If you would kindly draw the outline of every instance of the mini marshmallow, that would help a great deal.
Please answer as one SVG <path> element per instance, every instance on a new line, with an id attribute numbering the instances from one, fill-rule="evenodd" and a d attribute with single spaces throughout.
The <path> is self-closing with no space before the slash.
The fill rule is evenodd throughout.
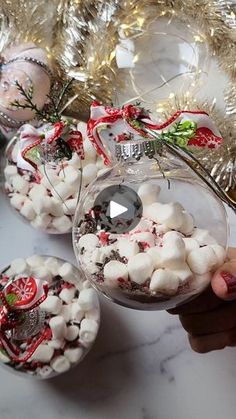
<path id="1" fill-rule="evenodd" d="M 46 230 L 51 222 L 52 218 L 52 217 L 46 214 L 42 214 L 37 216 L 36 217 L 32 222 L 31 220 L 31 224 L 34 228 L 38 228 L 41 229 Z"/>
<path id="2" fill-rule="evenodd" d="M 27 199 L 26 196 L 23 195 L 18 193 L 14 193 L 10 199 L 10 203 L 15 209 L 20 210 L 22 207 L 26 199 Z"/>
<path id="3" fill-rule="evenodd" d="M 83 349 L 80 347 L 76 348 L 66 349 L 64 353 L 65 357 L 71 362 L 69 363 L 76 363 L 82 358 L 83 354 Z"/>
<path id="4" fill-rule="evenodd" d="M 45 379 L 45 378 L 49 377 L 52 373 L 53 372 L 52 368 L 48 365 L 45 365 L 41 368 L 40 368 L 38 372 L 41 377 Z"/>
<path id="5" fill-rule="evenodd" d="M 84 234 L 79 240 L 78 245 L 80 249 L 84 248 L 86 250 L 91 251 L 95 249 L 99 244 L 99 240 L 97 236 L 94 234 Z"/>
<path id="6" fill-rule="evenodd" d="M 57 200 L 55 197 L 45 197 L 46 201 L 46 212 L 51 215 L 57 217 L 63 216 L 64 213 L 62 203 L 59 199 L 59 196 Z"/>
<path id="7" fill-rule="evenodd" d="M 7 181 L 11 183 L 11 179 L 18 174 L 17 167 L 14 165 L 7 165 L 4 170 L 4 174 Z"/>
<path id="8" fill-rule="evenodd" d="M 151 291 L 156 293 L 158 292 L 164 294 L 171 295 L 175 295 L 178 289 L 179 283 L 179 279 L 173 272 L 168 270 L 159 269 L 155 271 L 154 272 L 151 278 L 150 285 L 150 289 Z"/>
<path id="9" fill-rule="evenodd" d="M 98 323 L 95 321 L 91 319 L 84 319 L 81 321 L 80 328 L 80 333 L 79 333 L 81 341 L 89 344 L 93 342 L 95 340 L 98 330 Z"/>
<path id="10" fill-rule="evenodd" d="M 163 204 L 158 203 L 154 203 L 152 204 L 146 208 L 147 216 L 155 222 L 159 224 L 166 224 L 168 228 L 174 229 L 178 229 L 183 223 L 183 212 L 182 207 L 181 205 L 177 203 Z"/>
<path id="11" fill-rule="evenodd" d="M 152 274 L 154 267 L 153 269 L 153 264 L 151 256 L 145 253 L 140 253 L 130 258 L 128 262 L 128 271 L 129 277 L 132 281 L 137 283 L 141 285 L 142 284 L 146 282 L 146 280 L 150 278 Z"/>
<path id="12" fill-rule="evenodd" d="M 52 281 L 52 275 L 48 268 L 44 266 L 38 266 L 40 267 L 33 268 L 33 273 L 35 277 L 40 279 L 45 280 L 49 283 Z"/>
<path id="13" fill-rule="evenodd" d="M 119 253 L 121 257 L 125 257 L 128 259 L 133 256 L 139 253 L 139 247 L 137 242 L 128 240 L 130 239 L 124 238 L 119 238 L 117 242 L 117 248 Z"/>
<path id="14" fill-rule="evenodd" d="M 46 312 L 49 313 L 56 315 L 60 313 L 62 308 L 62 301 L 56 296 L 52 295 L 48 295 L 47 297 L 40 305 L 41 310 Z"/>
<path id="15" fill-rule="evenodd" d="M 54 229 L 58 231 L 58 232 L 62 234 L 66 233 L 70 231 L 72 227 L 72 222 L 68 216 L 64 215 L 60 217 L 55 217 L 52 222 L 52 225 Z"/>
<path id="16" fill-rule="evenodd" d="M 191 289 L 196 290 L 198 293 L 203 290 L 209 285 L 211 281 L 212 276 L 213 275 L 209 272 L 206 273 L 201 275 L 195 275 L 194 278 L 193 282 L 191 284 Z"/>
<path id="17" fill-rule="evenodd" d="M 61 181 L 60 183 L 56 185 L 55 189 L 52 189 L 51 192 L 53 196 L 57 199 L 61 199 L 63 201 L 67 200 L 70 197 L 76 192 L 77 186 L 74 186 L 68 183 L 64 182 Z"/>
<path id="18" fill-rule="evenodd" d="M 147 250 L 147 254 L 152 258 L 152 261 L 154 269 L 158 269 L 158 268 L 162 267 L 161 261 L 162 263 L 161 256 L 161 248 L 159 247 L 151 247 L 151 248 Z"/>
<path id="19" fill-rule="evenodd" d="M 52 257 L 50 257 L 43 261 L 44 264 L 52 274 L 53 276 L 60 275 L 59 270 L 59 263 L 57 259 Z"/>
<path id="20" fill-rule="evenodd" d="M 61 373 L 68 371 L 70 368 L 70 363 L 68 359 L 65 356 L 61 355 L 56 357 L 51 361 L 50 365 L 52 369 L 56 372 Z"/>
<path id="21" fill-rule="evenodd" d="M 218 244 L 212 244 L 214 245 L 210 245 L 210 246 L 213 250 L 216 256 L 218 261 L 216 267 L 217 268 L 223 265 L 226 259 L 226 252 L 223 246 L 222 246 Z"/>
<path id="22" fill-rule="evenodd" d="M 40 344 L 35 351 L 30 359 L 30 361 L 34 360 L 39 362 L 46 363 L 50 362 L 52 358 L 54 353 L 54 349 L 48 345 L 46 344 Z"/>
<path id="23" fill-rule="evenodd" d="M 193 233 L 194 227 L 194 220 L 191 214 L 187 213 L 188 212 L 183 212 L 183 222 L 181 226 L 178 229 L 180 232 L 186 235 L 191 235 Z"/>
<path id="24" fill-rule="evenodd" d="M 178 266 L 173 269 L 172 270 L 173 273 L 179 278 L 180 282 L 184 283 L 185 282 L 190 279 L 193 275 L 192 271 L 190 270 L 188 265 L 185 263 L 182 264 Z"/>
<path id="25" fill-rule="evenodd" d="M 47 168 L 43 165 L 39 167 L 39 169 L 42 175 L 41 183 L 44 187 L 50 191 L 52 191 L 60 182 L 61 181 L 55 170 Z"/>
<path id="26" fill-rule="evenodd" d="M 66 200 L 63 204 L 63 210 L 65 215 L 69 215 L 73 216 L 75 214 L 77 203 L 77 199 L 75 198 L 74 198 Z"/>
<path id="27" fill-rule="evenodd" d="M 74 284 L 76 280 L 75 275 L 74 266 L 67 262 L 64 262 L 60 267 L 58 271 L 58 274 L 62 277 L 64 281 Z"/>
<path id="28" fill-rule="evenodd" d="M 26 198 L 23 205 L 20 210 L 21 215 L 31 221 L 36 217 L 36 213 L 34 209 L 33 205 L 30 199 Z"/>
<path id="29" fill-rule="evenodd" d="M 69 304 L 73 299 L 75 295 L 75 291 L 76 291 L 75 287 L 70 287 L 72 288 L 63 288 L 59 295 L 59 296 L 61 299 L 62 300 L 67 304 Z"/>
<path id="30" fill-rule="evenodd" d="M 71 159 L 66 162 L 70 165 L 71 165 L 77 169 L 81 166 L 81 160 L 78 154 L 76 153 L 73 154 Z"/>
<path id="31" fill-rule="evenodd" d="M 28 270 L 26 261 L 22 258 L 20 258 L 13 260 L 11 263 L 11 268 L 15 275 L 16 274 L 27 274 Z"/>
<path id="32" fill-rule="evenodd" d="M 77 170 L 72 166 L 68 165 L 68 166 L 61 170 L 59 175 L 60 179 L 65 181 L 65 183 L 73 185 L 78 184 L 78 183 L 80 179 L 80 173 L 78 169 Z"/>
<path id="33" fill-rule="evenodd" d="M 123 263 L 119 261 L 114 260 L 110 260 L 104 267 L 104 272 L 103 270 L 105 283 L 111 287 L 115 287 L 119 285 L 118 280 L 119 279 L 128 279 L 128 273 L 127 266 Z"/>
<path id="34" fill-rule="evenodd" d="M 84 316 L 84 311 L 81 307 L 78 302 L 73 302 L 70 306 L 70 320 L 78 322 L 80 322 Z"/>
<path id="35" fill-rule="evenodd" d="M 156 202 L 161 189 L 160 186 L 152 184 L 146 183 L 144 183 L 139 187 L 138 192 L 137 192 L 142 201 L 143 205 L 150 205 L 155 202 Z"/>
<path id="36" fill-rule="evenodd" d="M 30 189 L 29 194 L 29 196 L 31 200 L 39 196 L 47 196 L 47 189 L 41 184 L 36 184 Z"/>
<path id="37" fill-rule="evenodd" d="M 80 292 L 78 300 L 78 303 L 82 310 L 86 311 L 94 308 L 99 306 L 99 302 L 96 291 L 94 289 L 90 288 L 86 289 L 85 289 Z"/>
<path id="38" fill-rule="evenodd" d="M 185 262 L 185 255 L 186 257 L 185 249 L 185 245 L 183 240 L 181 237 L 177 238 L 171 242 L 164 243 L 164 244 L 161 251 L 161 257 L 162 267 L 169 268 L 173 268 L 179 265 L 180 264 Z"/>
<path id="39" fill-rule="evenodd" d="M 218 261 L 215 253 L 213 249 L 209 246 L 205 246 L 198 249 L 194 250 L 190 252 L 187 258 L 187 262 L 192 272 L 196 274 L 201 275 L 211 271 L 217 264 Z"/>
<path id="40" fill-rule="evenodd" d="M 155 243 L 154 242 L 154 237 L 152 233 L 148 232 L 142 232 L 140 233 L 135 233 L 131 235 L 131 240 L 135 240 L 136 242 L 140 242 L 147 246 L 148 247 L 153 247 Z"/>
<path id="41" fill-rule="evenodd" d="M 32 268 L 36 268 L 42 266 L 44 263 L 44 258 L 41 256 L 37 255 L 33 255 L 33 256 L 27 258 L 26 261 L 28 265 Z"/>
<path id="42" fill-rule="evenodd" d="M 173 244 L 171 243 L 176 242 L 180 240 L 178 239 L 183 239 L 183 237 L 179 232 L 175 231 L 170 231 L 166 233 L 165 233 L 163 237 L 163 242 L 164 244 L 168 243 Z"/>
<path id="43" fill-rule="evenodd" d="M 66 334 L 66 324 L 64 319 L 62 316 L 58 315 L 59 316 L 52 317 L 49 322 L 49 325 L 51 329 L 53 336 L 54 339 L 62 339 Z"/>
<path id="44" fill-rule="evenodd" d="M 114 245 L 108 245 L 110 246 L 106 246 L 99 248 L 97 248 L 92 252 L 91 261 L 95 263 L 102 263 L 104 262 L 106 258 L 110 256 L 113 250 L 114 251 L 116 249 Z"/>
<path id="45" fill-rule="evenodd" d="M 86 138 L 85 139 L 83 143 L 84 150 L 85 154 L 85 159 L 83 162 L 83 167 L 90 163 L 94 163 L 96 162 L 96 158 L 97 154 L 95 149 L 91 142 L 91 141 Z"/>
<path id="46" fill-rule="evenodd" d="M 79 327 L 74 325 L 72 325 L 67 327 L 65 337 L 67 341 L 74 341 L 79 335 Z"/>
<path id="47" fill-rule="evenodd" d="M 96 178 L 98 170 L 95 164 L 91 163 L 85 166 L 83 170 L 83 185 L 86 186 L 92 182 Z"/>
<path id="48" fill-rule="evenodd" d="M 85 318 L 90 319 L 97 321 L 99 321 L 100 317 L 100 312 L 98 308 L 94 308 L 94 309 L 89 310 L 85 312 Z"/>
<path id="49" fill-rule="evenodd" d="M 194 228 L 193 235 L 192 233 L 192 238 L 194 238 L 198 242 L 200 246 L 204 246 L 208 245 L 217 244 L 217 242 L 215 238 L 210 235 L 209 231 L 204 229 Z"/>
<path id="50" fill-rule="evenodd" d="M 66 323 L 69 322 L 69 321 L 71 317 L 71 306 L 66 304 L 64 306 L 63 304 L 61 311 L 60 310 L 60 315 L 63 317 Z"/>
<path id="51" fill-rule="evenodd" d="M 200 247 L 198 242 L 195 239 L 191 238 L 183 238 L 183 240 L 185 244 L 186 255 L 188 255 L 191 251 L 199 248 Z"/>
<path id="52" fill-rule="evenodd" d="M 49 346 L 54 349 L 59 349 L 63 348 L 63 347 L 65 343 L 64 339 L 52 339 L 52 340 L 48 342 L 48 346 Z"/>
<path id="53" fill-rule="evenodd" d="M 12 185 L 15 191 L 16 191 L 22 194 L 22 195 L 26 195 L 28 193 L 29 187 L 29 182 L 25 180 L 22 176 L 18 175 L 17 175 L 12 178 Z"/>

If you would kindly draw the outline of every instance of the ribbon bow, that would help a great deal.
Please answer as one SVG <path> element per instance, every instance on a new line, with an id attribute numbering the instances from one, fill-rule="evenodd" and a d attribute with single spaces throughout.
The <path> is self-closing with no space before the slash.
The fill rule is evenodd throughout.
<path id="1" fill-rule="evenodd" d="M 29 124 L 23 125 L 20 129 L 19 151 L 17 157 L 17 166 L 24 170 L 32 170 L 32 168 L 37 169 L 38 165 L 44 163 L 44 160 L 56 161 L 65 158 L 70 159 L 72 155 L 72 152 L 76 152 L 83 160 L 84 158 L 83 139 L 80 131 L 70 129 L 68 125 L 64 122 L 57 122 L 53 124 L 47 124 L 40 128 L 36 128 Z"/>
<path id="2" fill-rule="evenodd" d="M 165 123 L 159 124 L 152 120 L 148 112 L 141 107 L 132 105 L 127 105 L 122 108 L 116 108 L 101 105 L 97 102 L 93 102 L 91 106 L 91 115 L 88 124 L 88 135 L 90 139 L 97 151 L 104 159 L 105 164 L 110 165 L 109 150 L 112 155 L 111 145 L 106 137 L 105 132 L 109 129 L 113 129 L 109 134 L 113 140 L 113 148 L 115 142 L 127 141 L 136 137 L 149 137 L 144 130 L 144 128 L 152 129 L 155 133 L 159 134 L 160 138 L 165 138 L 165 140 L 185 148 L 190 147 L 205 147 L 210 149 L 219 147 L 223 140 L 219 131 L 212 121 L 207 113 L 203 111 L 188 111 L 180 110 L 174 113 Z"/>
<path id="3" fill-rule="evenodd" d="M 5 286 L 4 290 L 0 291 L 0 339 L 1 349 L 5 351 L 12 362 L 26 362 L 32 355 L 43 340 L 47 337 L 48 333 L 47 329 L 45 329 L 39 338 L 33 341 L 33 342 L 27 350 L 23 352 L 15 345 L 11 342 L 9 336 L 13 335 L 14 331 L 17 331 L 17 328 L 23 324 L 26 313 L 30 312 L 37 307 L 47 298 L 48 288 L 47 282 L 31 277 L 22 277 L 9 283 Z"/>

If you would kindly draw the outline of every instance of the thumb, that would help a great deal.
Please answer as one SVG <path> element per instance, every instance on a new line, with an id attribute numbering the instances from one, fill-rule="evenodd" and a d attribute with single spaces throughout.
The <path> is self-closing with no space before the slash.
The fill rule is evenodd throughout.
<path id="1" fill-rule="evenodd" d="M 233 259 L 226 263 L 217 270 L 212 279 L 211 284 L 213 290 L 216 295 L 220 298 L 224 300 L 236 300 L 236 259 Z"/>

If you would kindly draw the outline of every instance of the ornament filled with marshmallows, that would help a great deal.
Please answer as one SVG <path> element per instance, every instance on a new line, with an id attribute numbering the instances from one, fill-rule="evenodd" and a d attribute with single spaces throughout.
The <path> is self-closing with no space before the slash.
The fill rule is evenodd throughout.
<path id="1" fill-rule="evenodd" d="M 41 379 L 47 379 L 68 371 L 83 360 L 95 341 L 98 332 L 100 321 L 100 310 L 98 297 L 96 292 L 82 276 L 80 271 L 68 262 L 59 258 L 36 255 L 25 258 L 19 258 L 12 261 L 10 265 L 0 272 L 0 363 L 4 364 L 9 370 Z"/>
<path id="2" fill-rule="evenodd" d="M 87 278 L 105 295 L 119 304 L 136 309 L 153 310 L 172 308 L 195 297 L 209 285 L 213 274 L 224 263 L 226 256 L 228 226 L 224 207 L 221 201 L 211 189 L 180 159 L 170 152 L 172 144 L 178 149 L 193 152 L 195 148 L 202 147 L 215 148 L 221 145 L 222 139 L 219 132 L 206 113 L 198 111 L 194 112 L 179 111 L 164 124 L 158 125 L 142 107 L 129 105 L 121 109 L 111 108 L 94 103 L 91 109 L 91 117 L 88 123 L 88 131 L 90 138 L 98 153 L 103 156 L 105 163 L 114 166 L 109 170 L 101 175 L 83 192 L 75 217 L 73 235 L 74 248 L 77 259 Z"/>

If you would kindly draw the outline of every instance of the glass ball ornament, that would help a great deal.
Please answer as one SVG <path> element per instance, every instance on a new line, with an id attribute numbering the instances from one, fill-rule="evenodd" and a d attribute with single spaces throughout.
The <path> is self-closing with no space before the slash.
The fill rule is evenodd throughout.
<path id="1" fill-rule="evenodd" d="M 0 277 L 1 323 L 0 346 L 0 363 L 9 371 L 38 379 L 47 379 L 68 371 L 82 361 L 94 343 L 98 332 L 100 321 L 100 311 L 99 302 L 96 291 L 92 289 L 82 275 L 80 271 L 68 262 L 59 258 L 46 256 L 34 255 L 25 259 L 21 258 L 13 260 L 9 266 L 1 270 Z"/>

